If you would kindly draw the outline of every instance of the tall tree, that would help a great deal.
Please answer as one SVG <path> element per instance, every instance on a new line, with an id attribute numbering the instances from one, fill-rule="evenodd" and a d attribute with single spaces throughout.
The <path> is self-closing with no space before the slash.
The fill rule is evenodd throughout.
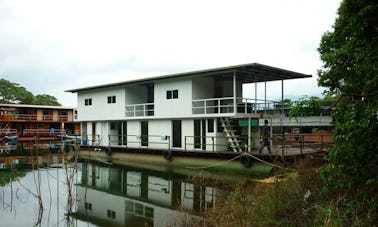
<path id="1" fill-rule="evenodd" d="M 40 95 L 36 95 L 34 98 L 33 104 L 36 105 L 44 105 L 59 106 L 61 105 L 54 96 L 49 95 L 45 94 L 38 94 Z"/>
<path id="2" fill-rule="evenodd" d="M 30 92 L 26 90 L 26 88 L 16 83 L 14 83 L 4 79 L 0 79 L 0 102 L 3 103 L 15 103 L 26 104 L 30 104 L 33 102 L 34 98 L 33 94 Z"/>
<path id="3" fill-rule="evenodd" d="M 355 192 L 362 192 L 367 193 L 377 187 L 378 181 L 378 141 L 376 135 L 378 131 L 378 17 L 378 0 L 344 0 L 339 7 L 338 15 L 333 27 L 333 31 L 327 32 L 323 35 L 318 50 L 324 65 L 318 72 L 319 76 L 319 85 L 328 88 L 327 93 L 338 95 L 339 99 L 333 115 L 335 122 L 335 145 L 330 154 L 330 160 L 321 173 L 329 188 L 345 189 L 355 195 L 360 194 Z"/>
<path id="4" fill-rule="evenodd" d="M 42 105 L 46 105 L 59 106 L 61 105 L 54 96 L 48 95 L 46 94 L 42 94 L 34 96 L 33 94 L 24 87 L 16 83 L 14 83 L 4 79 L 0 79 L 0 103 L 26 104 Z"/>

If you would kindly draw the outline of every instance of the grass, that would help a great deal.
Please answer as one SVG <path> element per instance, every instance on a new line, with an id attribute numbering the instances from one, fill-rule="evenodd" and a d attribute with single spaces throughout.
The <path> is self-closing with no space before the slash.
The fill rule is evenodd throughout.
<path id="1" fill-rule="evenodd" d="M 306 159 L 294 163 L 295 172 L 279 172 L 273 177 L 257 181 L 245 180 L 233 183 L 230 189 L 231 192 L 224 198 L 218 199 L 214 207 L 205 212 L 203 220 L 196 220 L 188 225 L 203 226 L 214 226 L 218 227 L 235 226 L 241 227 L 248 226 L 357 226 L 377 226 L 377 196 L 376 194 L 371 197 L 351 200 L 347 199 L 347 195 L 343 193 L 326 191 L 319 173 L 321 164 L 311 159 Z M 197 183 L 201 183 L 202 179 L 197 179 Z"/>

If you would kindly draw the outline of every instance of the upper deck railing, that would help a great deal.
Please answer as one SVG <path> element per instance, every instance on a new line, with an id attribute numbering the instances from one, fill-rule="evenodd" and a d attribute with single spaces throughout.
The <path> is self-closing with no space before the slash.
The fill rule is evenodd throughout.
<path id="1" fill-rule="evenodd" d="M 134 104 L 126 105 L 125 108 L 126 117 L 141 117 L 154 116 L 154 103 L 145 103 L 141 104 Z"/>
<path id="2" fill-rule="evenodd" d="M 70 117 L 67 115 L 46 115 L 28 114 L 0 114 L 0 120 L 15 121 L 52 121 L 63 122 L 72 121 L 72 117 Z"/>
<path id="3" fill-rule="evenodd" d="M 238 97 L 234 98 L 235 97 L 224 97 L 222 98 L 218 98 L 202 99 L 192 100 L 192 114 L 203 114 L 208 115 L 215 114 L 240 113 L 244 114 L 253 113 L 258 113 L 262 111 L 267 111 L 274 110 L 278 102 L 266 100 L 251 99 Z"/>
<path id="4" fill-rule="evenodd" d="M 224 97 L 220 98 L 216 98 L 202 99 L 192 100 L 192 115 L 202 115 L 225 114 L 233 114 L 231 113 L 240 114 L 246 114 L 266 112 L 273 112 L 278 110 L 277 106 L 278 102 L 273 101 L 269 100 L 264 100 L 252 99 L 237 97 Z M 130 104 L 125 106 L 125 116 L 130 118 L 145 117 L 150 117 L 155 116 L 155 103 L 142 103 L 140 104 Z"/>

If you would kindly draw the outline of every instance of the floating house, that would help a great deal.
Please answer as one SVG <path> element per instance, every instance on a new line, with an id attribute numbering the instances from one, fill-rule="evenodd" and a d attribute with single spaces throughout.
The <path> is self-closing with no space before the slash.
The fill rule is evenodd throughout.
<path id="1" fill-rule="evenodd" d="M 15 104 L 0 104 L 0 140 L 11 137 L 17 137 L 19 141 L 32 140 L 38 139 L 39 140 L 52 140 L 62 136 L 71 135 L 80 135 L 80 123 L 74 121 L 77 117 L 77 113 L 75 108 L 68 107 L 35 105 Z"/>
<path id="2" fill-rule="evenodd" d="M 266 100 L 268 90 L 266 84 L 272 81 L 278 81 L 282 83 L 281 100 L 284 99 L 284 80 L 307 78 L 312 76 L 300 73 L 256 63 L 247 64 L 188 72 L 143 79 L 101 85 L 68 90 L 67 92 L 77 93 L 78 103 L 78 117 L 77 121 L 81 122 L 82 138 L 82 145 L 119 147 L 156 150 L 175 150 L 215 152 L 226 151 L 237 152 L 252 151 L 259 146 L 259 127 L 265 119 L 269 119 L 271 126 L 282 127 L 285 107 L 278 101 Z M 245 84 L 249 84 L 248 89 L 254 90 L 254 97 L 250 98 L 243 97 Z M 257 87 L 260 82 L 264 85 L 263 97 L 258 97 Z"/>

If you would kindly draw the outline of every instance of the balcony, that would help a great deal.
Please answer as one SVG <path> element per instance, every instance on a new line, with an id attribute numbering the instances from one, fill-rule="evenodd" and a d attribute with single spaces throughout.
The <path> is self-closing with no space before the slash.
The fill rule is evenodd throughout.
<path id="1" fill-rule="evenodd" d="M 126 105 L 125 108 L 126 117 L 147 117 L 154 116 L 154 103 L 145 103 L 141 104 L 136 104 Z"/>
<path id="2" fill-rule="evenodd" d="M 73 121 L 66 115 L 47 115 L 27 114 L 0 114 L 0 120 L 7 121 L 35 121 L 60 122 L 64 122 Z"/>
<path id="3" fill-rule="evenodd" d="M 236 97 L 238 98 L 230 97 L 224 97 L 222 98 L 216 98 L 204 99 L 192 100 L 192 114 L 195 115 L 203 114 L 201 115 L 224 114 L 248 114 L 265 112 L 270 111 L 274 111 L 276 106 L 277 102 L 265 100 L 252 99 L 244 98 Z"/>

